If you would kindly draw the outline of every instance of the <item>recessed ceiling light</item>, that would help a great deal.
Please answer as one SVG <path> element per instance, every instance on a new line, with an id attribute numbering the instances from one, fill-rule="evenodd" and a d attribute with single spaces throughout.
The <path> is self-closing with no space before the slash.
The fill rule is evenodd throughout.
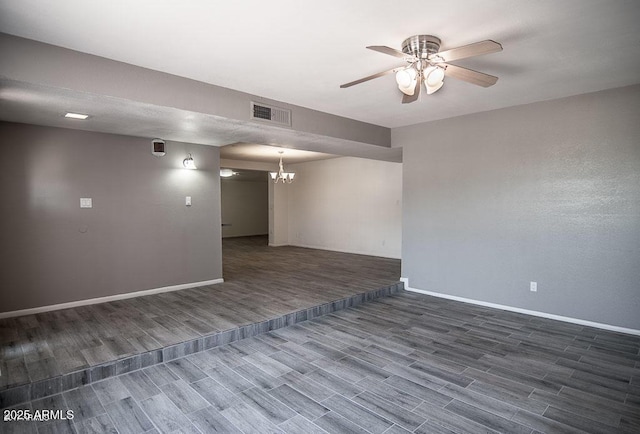
<path id="1" fill-rule="evenodd" d="M 65 114 L 65 118 L 77 119 L 84 120 L 88 118 L 90 116 L 85 114 L 73 113 L 69 112 Z"/>

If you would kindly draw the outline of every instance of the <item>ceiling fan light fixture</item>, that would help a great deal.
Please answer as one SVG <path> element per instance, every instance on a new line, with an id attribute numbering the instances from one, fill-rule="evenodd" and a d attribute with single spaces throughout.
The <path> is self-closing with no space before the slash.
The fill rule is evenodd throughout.
<path id="1" fill-rule="evenodd" d="M 399 90 L 405 94 L 411 96 L 415 93 L 415 86 L 417 78 L 417 71 L 413 67 L 409 67 L 401 70 L 396 73 L 396 81 L 398 85 Z"/>
<path id="2" fill-rule="evenodd" d="M 486 40 L 451 49 L 440 51 L 441 39 L 432 35 L 416 35 L 408 38 L 403 42 L 401 51 L 387 46 L 372 45 L 365 48 L 384 54 L 402 59 L 409 64 L 384 71 L 341 85 L 340 88 L 346 88 L 393 73 L 397 74 L 396 79 L 399 90 L 405 94 L 402 99 L 402 103 L 410 103 L 418 100 L 423 81 L 429 95 L 437 91 L 442 87 L 446 69 L 446 75 L 478 86 L 489 87 L 497 83 L 498 77 L 461 67 L 448 62 L 502 51 L 502 44 L 492 40 Z"/>
<path id="3" fill-rule="evenodd" d="M 431 95 L 437 91 L 443 86 L 444 80 L 444 69 L 440 67 L 436 66 L 430 66 L 425 70 L 424 83 L 427 90 L 427 95 Z"/>
<path id="4" fill-rule="evenodd" d="M 431 66 L 427 68 L 425 79 L 425 84 L 429 87 L 435 87 L 442 84 L 444 79 L 444 69 L 436 66 Z"/>
<path id="5" fill-rule="evenodd" d="M 404 88 L 409 87 L 411 83 L 415 77 L 415 70 L 412 68 L 406 68 L 399 70 L 396 74 L 396 81 L 399 87 Z"/>
<path id="6" fill-rule="evenodd" d="M 405 88 L 399 87 L 399 90 L 404 94 L 409 96 L 413 96 L 415 92 L 415 87 L 411 87 Z"/>
<path id="7" fill-rule="evenodd" d="M 427 94 L 430 95 L 434 93 L 440 89 L 443 85 L 444 84 L 443 82 L 439 82 L 436 86 L 431 86 L 425 81 L 425 85 L 427 90 Z"/>

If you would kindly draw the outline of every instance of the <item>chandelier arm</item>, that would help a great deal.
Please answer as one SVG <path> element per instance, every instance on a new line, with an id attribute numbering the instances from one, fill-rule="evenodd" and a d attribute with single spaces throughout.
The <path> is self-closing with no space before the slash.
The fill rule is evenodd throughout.
<path id="1" fill-rule="evenodd" d="M 281 179 L 283 184 L 289 183 L 289 184 L 293 182 L 293 178 L 294 172 L 285 172 L 283 164 L 283 159 L 282 155 L 280 155 L 278 172 L 272 172 L 273 175 L 275 175 L 273 179 L 276 185 Z M 278 153 L 283 154 L 283 150 Z"/>

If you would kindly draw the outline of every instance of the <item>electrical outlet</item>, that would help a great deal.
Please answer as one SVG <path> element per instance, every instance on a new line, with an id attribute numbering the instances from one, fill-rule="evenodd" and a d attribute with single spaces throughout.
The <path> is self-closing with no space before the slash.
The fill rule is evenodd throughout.
<path id="1" fill-rule="evenodd" d="M 533 292 L 537 292 L 537 282 L 532 282 L 534 281 L 530 282 L 530 291 Z"/>

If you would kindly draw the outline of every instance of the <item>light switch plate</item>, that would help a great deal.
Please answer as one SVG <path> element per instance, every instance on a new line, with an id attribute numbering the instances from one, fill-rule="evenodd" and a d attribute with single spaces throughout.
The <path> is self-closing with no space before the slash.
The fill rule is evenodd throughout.
<path id="1" fill-rule="evenodd" d="M 92 198 L 80 198 L 80 207 L 83 208 L 92 208 Z"/>
<path id="2" fill-rule="evenodd" d="M 186 206 L 190 206 L 192 205 L 191 196 L 186 196 L 185 202 Z"/>

